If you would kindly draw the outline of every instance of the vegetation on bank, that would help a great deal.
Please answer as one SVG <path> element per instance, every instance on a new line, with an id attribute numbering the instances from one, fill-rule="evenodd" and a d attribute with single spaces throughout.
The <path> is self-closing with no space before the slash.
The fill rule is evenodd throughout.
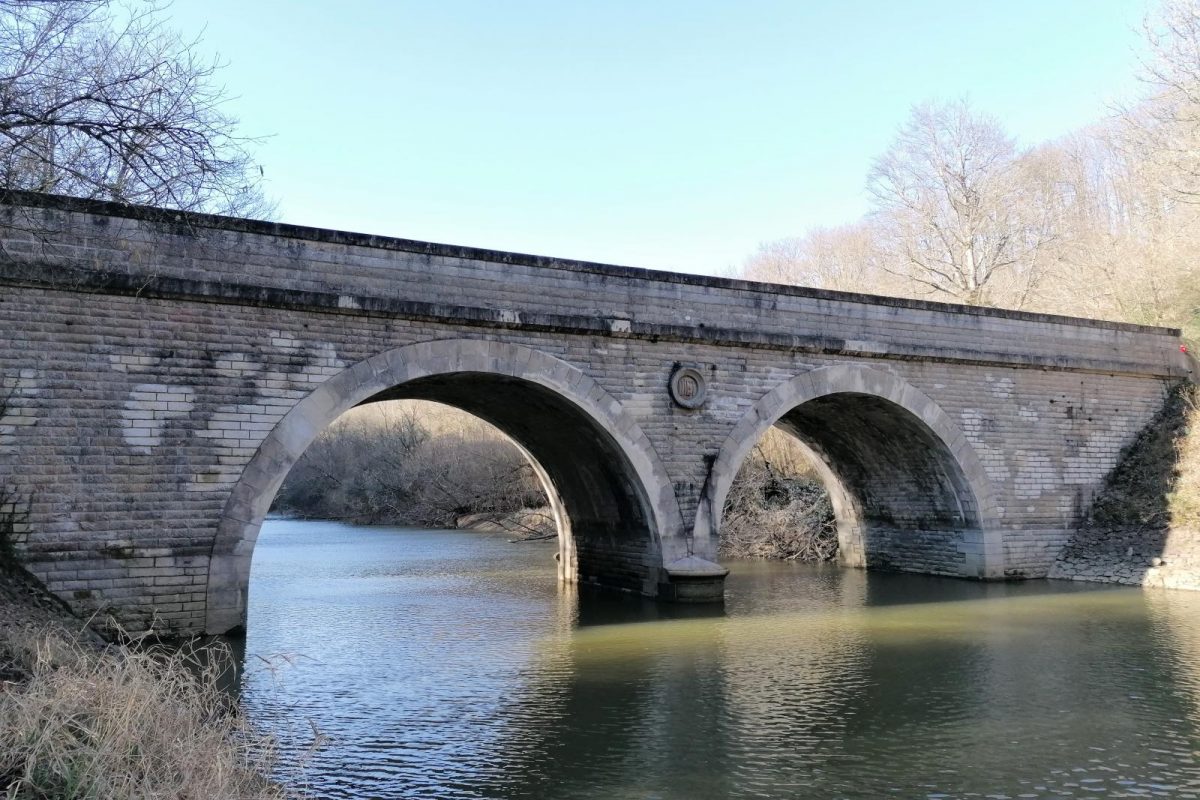
<path id="1" fill-rule="evenodd" d="M 492 425 L 451 407 L 413 401 L 383 403 L 349 412 L 318 437 L 290 472 L 275 499 L 272 510 L 290 515 L 364 523 L 386 523 L 435 528 L 455 528 L 461 518 L 476 514 L 498 518 L 544 508 L 549 504 L 536 475 L 518 449 Z"/>
<path id="2" fill-rule="evenodd" d="M 1184 382 L 1173 387 L 1158 415 L 1125 450 L 1116 468 L 1107 476 L 1104 486 L 1092 504 L 1086 523 L 1095 528 L 1110 530 L 1144 531 L 1200 527 L 1200 387 Z"/>
<path id="3" fill-rule="evenodd" d="M 273 510 L 294 516 L 444 528 L 465 527 L 504 531 L 527 539 L 554 531 L 546 496 L 526 458 L 498 429 L 455 409 L 427 402 L 401 401 L 351 411 L 322 434 L 293 468 L 277 496 Z M 725 557 L 820 561 L 836 555 L 836 534 L 829 500 L 800 448 L 782 431 L 770 431 L 746 461 L 735 480 L 726 504 L 721 551 Z"/>
<path id="4" fill-rule="evenodd" d="M 1186 387 L 1186 410 L 1184 414 L 1185 425 L 1176 439 L 1176 480 L 1166 501 L 1171 512 L 1171 524 L 1178 528 L 1200 529 L 1200 389 L 1193 384 Z"/>
<path id="5" fill-rule="evenodd" d="M 1200 388 L 1195 384 L 1189 384 L 1179 388 L 1183 406 L 1182 415 L 1184 422 L 1175 438 L 1175 483 L 1168 494 L 1167 501 L 1171 517 L 1171 523 L 1174 527 L 1200 529 Z"/>
<path id="6" fill-rule="evenodd" d="M 5 643 L 24 655 L 25 677 L 0 688 L 0 795 L 11 800 L 53 798 L 245 798 L 249 800 L 286 797 L 284 790 L 268 778 L 274 760 L 270 739 L 254 731 L 219 688 L 220 671 L 232 667 L 229 658 L 199 657 L 182 650 L 153 649 L 145 651 L 119 645 L 100 649 L 84 640 L 70 638 L 59 632 L 40 632 L 23 641 Z"/>
<path id="7" fill-rule="evenodd" d="M 836 558 L 838 546 L 836 523 L 828 492 L 813 471 L 808 458 L 787 433 L 773 429 L 765 435 L 745 461 L 731 486 L 723 511 L 719 552 L 723 558 L 757 558 L 806 562 L 823 562 Z"/>

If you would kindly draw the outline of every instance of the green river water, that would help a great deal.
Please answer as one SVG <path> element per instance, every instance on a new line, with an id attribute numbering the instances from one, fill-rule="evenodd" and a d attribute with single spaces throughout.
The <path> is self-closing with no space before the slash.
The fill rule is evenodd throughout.
<path id="1" fill-rule="evenodd" d="M 1200 797 L 1200 593 L 1138 590 L 1046 581 L 994 584 L 771 563 L 733 563 L 724 609 L 663 605 L 634 598 L 579 594 L 556 585 L 552 544 L 511 544 L 497 535 L 268 520 L 254 555 L 242 696 L 249 716 L 281 740 L 280 777 L 320 797 L 449 798 L 899 798 Z M 314 724 L 328 741 L 310 753 Z"/>

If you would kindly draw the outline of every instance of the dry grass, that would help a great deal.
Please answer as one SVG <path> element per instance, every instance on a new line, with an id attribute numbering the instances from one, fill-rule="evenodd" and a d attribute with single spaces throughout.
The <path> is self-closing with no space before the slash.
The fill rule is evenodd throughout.
<path id="1" fill-rule="evenodd" d="M 234 711 L 228 698 L 218 688 L 217 678 L 232 660 L 179 652 L 114 648 L 103 652 L 50 634 L 21 648 L 29 654 L 29 679 L 0 686 L 0 796 L 7 798 L 196 798 L 283 798 L 283 789 L 266 778 L 272 763 L 270 740 L 254 732 Z"/>

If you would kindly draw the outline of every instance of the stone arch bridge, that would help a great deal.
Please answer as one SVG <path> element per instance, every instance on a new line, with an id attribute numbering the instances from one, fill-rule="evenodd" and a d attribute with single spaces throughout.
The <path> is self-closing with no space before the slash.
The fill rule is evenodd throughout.
<path id="1" fill-rule="evenodd" d="M 835 501 L 842 559 L 848 564 L 984 579 L 1043 577 L 1121 451 L 1158 412 L 1168 385 L 1191 374 L 1175 330 L 707 278 L 283 225 L 11 193 L 0 204 L 0 375 L 6 400 L 0 423 L 0 512 L 15 525 L 17 554 L 48 587 L 81 611 L 107 610 L 135 629 L 155 622 L 180 632 L 225 632 L 243 624 L 251 554 L 260 525 L 283 476 L 316 435 L 348 408 L 388 398 L 421 398 L 457 406 L 500 427 L 529 454 L 548 490 L 559 522 L 563 578 L 677 600 L 718 598 L 724 571 L 716 562 L 723 501 L 743 458 L 767 427 L 781 425 L 811 450 Z"/>

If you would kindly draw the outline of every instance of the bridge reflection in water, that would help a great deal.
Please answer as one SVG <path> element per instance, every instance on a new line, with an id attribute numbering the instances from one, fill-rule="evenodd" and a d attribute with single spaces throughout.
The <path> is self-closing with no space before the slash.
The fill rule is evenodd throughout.
<path id="1" fill-rule="evenodd" d="M 639 599 L 562 592 L 553 575 L 553 546 L 515 545 L 489 535 L 269 521 L 259 541 L 251 584 L 247 663 L 277 652 L 298 656 L 278 670 L 251 667 L 243 683 L 247 713 L 280 736 L 284 778 L 305 783 L 319 796 L 619 798 L 969 796 L 973 793 L 1018 796 L 1200 794 L 1200 596 L 1053 583 L 983 584 L 927 577 L 761 563 L 734 565 L 723 610 L 678 609 Z M 297 767 L 311 740 L 310 718 L 331 740 Z"/>

